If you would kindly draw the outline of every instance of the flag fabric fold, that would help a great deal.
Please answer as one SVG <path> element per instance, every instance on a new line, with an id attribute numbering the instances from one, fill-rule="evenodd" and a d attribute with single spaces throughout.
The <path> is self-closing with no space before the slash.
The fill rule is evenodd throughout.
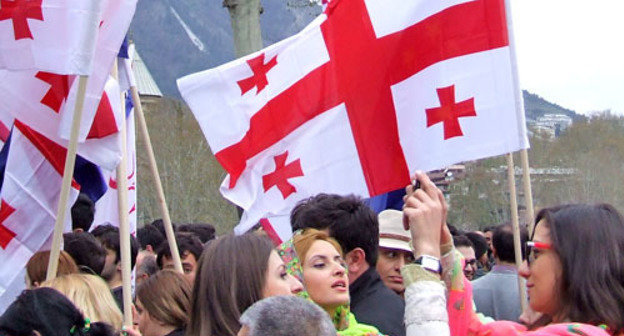
<path id="1" fill-rule="evenodd" d="M 433 170 L 458 162 L 503 154 L 528 147 L 523 111 L 516 111 L 515 99 L 520 90 L 514 86 L 504 0 L 457 0 L 442 2 L 386 0 L 332 0 L 321 16 L 297 35 L 238 60 L 178 80 L 179 90 L 194 114 L 215 156 L 228 173 L 221 187 L 222 195 L 246 210 L 235 232 L 242 233 L 266 217 L 270 222 L 287 223 L 273 218 L 284 218 L 297 201 L 320 192 L 357 195 L 371 197 L 404 187 L 415 170 Z M 286 228 L 276 228 L 274 232 L 286 232 Z"/>

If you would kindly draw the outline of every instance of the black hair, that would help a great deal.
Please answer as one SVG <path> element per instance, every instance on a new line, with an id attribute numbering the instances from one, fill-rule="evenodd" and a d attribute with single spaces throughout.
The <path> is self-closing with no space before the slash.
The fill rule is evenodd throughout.
<path id="1" fill-rule="evenodd" d="M 460 234 L 460 235 L 453 236 L 453 240 L 455 248 L 456 247 L 469 247 L 474 249 L 474 246 L 472 242 L 467 236 L 463 235 Z"/>
<path id="2" fill-rule="evenodd" d="M 64 239 L 64 251 L 71 255 L 79 268 L 82 272 L 100 276 L 105 264 L 106 251 L 99 241 L 89 232 L 71 232 L 63 235 Z"/>
<path id="3" fill-rule="evenodd" d="M 515 263 L 515 252 L 513 232 L 513 228 L 511 224 L 503 224 L 498 226 L 493 230 L 492 241 L 492 245 L 499 260 L 504 262 Z M 520 234 L 521 246 L 524 247 L 525 243 L 528 239 L 528 232 L 524 226 L 520 230 Z M 521 249 L 523 261 L 525 258 L 524 248 Z"/>
<path id="4" fill-rule="evenodd" d="M 193 255 L 198 262 L 203 251 L 203 246 L 199 238 L 192 234 L 184 232 L 176 233 L 176 242 L 178 246 L 178 250 L 181 258 L 186 250 Z M 157 251 L 157 261 L 158 267 L 162 269 L 163 265 L 163 257 L 171 258 L 171 252 L 169 244 L 166 239 L 159 247 Z"/>
<path id="5" fill-rule="evenodd" d="M 72 230 L 81 229 L 86 232 L 90 229 L 94 219 L 95 211 L 95 204 L 87 194 L 81 192 L 73 205 L 71 209 Z"/>
<path id="6" fill-rule="evenodd" d="M 483 229 L 482 232 L 486 233 L 492 231 L 493 231 L 499 226 L 493 225 L 495 226 L 488 226 Z"/>
<path id="7" fill-rule="evenodd" d="M 194 223 L 192 224 L 186 224 L 178 226 L 177 232 L 188 232 L 193 234 L 198 237 L 200 241 L 204 244 L 209 241 L 215 238 L 216 229 L 211 224 L 205 223 Z"/>
<path id="8" fill-rule="evenodd" d="M 149 244 L 155 252 L 157 250 L 161 243 L 165 240 L 165 236 L 154 226 L 150 224 L 148 224 L 143 227 L 137 230 L 137 239 L 140 245 L 142 250 L 146 249 Z"/>
<path id="9" fill-rule="evenodd" d="M 290 219 L 293 232 L 300 229 L 311 228 L 320 230 L 329 229 L 329 234 L 339 242 L 345 254 L 356 248 L 361 248 L 365 253 L 365 259 L 371 267 L 375 267 L 377 261 L 379 240 L 379 227 L 377 215 L 357 197 L 353 195 L 343 196 L 328 194 L 320 194 L 301 201 L 292 210 Z"/>
<path id="10" fill-rule="evenodd" d="M 470 239 L 473 244 L 473 247 L 475 251 L 476 258 L 478 259 L 486 253 L 487 253 L 489 247 L 487 241 L 483 236 L 478 233 L 474 232 L 468 232 L 464 235 L 469 239 Z"/>
<path id="11" fill-rule="evenodd" d="M 166 238 L 166 233 L 164 225 L 164 221 L 161 219 L 156 219 L 151 223 L 149 224 L 155 227 L 160 231 L 164 238 L 165 236 Z M 171 224 L 174 232 L 177 230 L 177 224 L 176 224 L 172 222 Z"/>
<path id="12" fill-rule="evenodd" d="M 32 336 L 35 330 L 43 336 L 115 336 L 114 328 L 106 323 L 98 322 L 88 324 L 81 312 L 77 309 L 71 301 L 55 289 L 44 287 L 23 291 L 18 297 L 7 309 L 0 318 L 0 335 L 23 336 Z"/>
<path id="13" fill-rule="evenodd" d="M 100 225 L 92 231 L 93 235 L 98 239 L 105 248 L 115 251 L 116 255 L 115 263 L 119 262 L 121 258 L 120 243 L 120 237 L 119 230 L 117 227 L 110 225 Z M 131 268 L 134 268 L 139 248 L 139 244 L 134 236 L 130 235 Z"/>
<path id="14" fill-rule="evenodd" d="M 624 250 L 624 221 L 620 213 L 612 206 L 608 204 L 589 205 L 585 204 L 571 204 L 542 209 L 537 215 L 535 221 L 536 225 L 548 225 L 553 248 L 559 257 L 562 268 L 562 275 L 559 286 L 561 291 L 560 312 L 571 321 L 596 325 L 606 324 L 613 335 L 621 334 L 624 330 Z M 545 223 L 537 224 L 544 219 Z"/>

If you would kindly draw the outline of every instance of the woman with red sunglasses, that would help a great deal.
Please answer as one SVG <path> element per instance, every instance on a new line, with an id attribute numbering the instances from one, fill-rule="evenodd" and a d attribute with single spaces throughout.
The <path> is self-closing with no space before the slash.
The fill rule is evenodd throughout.
<path id="1" fill-rule="evenodd" d="M 472 288 L 461 272 L 461 260 L 452 246 L 452 239 L 445 224 L 446 205 L 441 193 L 424 174 L 416 174 L 422 187 L 418 190 L 408 187 L 404 211 L 405 223 L 411 230 L 415 258 L 420 254 L 440 258 L 443 270 L 441 278 L 434 272 L 422 276 L 423 270 L 431 271 L 423 265 L 410 265 L 403 270 L 404 278 L 414 279 L 407 287 L 422 281 L 431 281 L 435 275 L 444 280 L 448 290 L 448 317 L 450 332 L 452 336 L 467 335 L 492 336 L 507 335 L 624 335 L 624 220 L 615 208 L 607 204 L 589 205 L 582 204 L 557 206 L 541 210 L 536 217 L 536 223 L 531 241 L 527 243 L 527 259 L 519 270 L 519 274 L 527 280 L 529 302 L 531 309 L 542 316 L 529 326 L 506 321 L 481 324 L 471 307 Z M 406 322 L 414 318 L 408 315 L 417 309 L 418 301 L 412 300 L 413 308 L 406 304 Z"/>

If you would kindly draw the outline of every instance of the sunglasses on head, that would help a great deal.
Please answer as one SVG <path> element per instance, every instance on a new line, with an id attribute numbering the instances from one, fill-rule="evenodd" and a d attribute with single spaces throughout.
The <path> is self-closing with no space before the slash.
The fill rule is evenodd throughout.
<path id="1" fill-rule="evenodd" d="M 552 247 L 552 245 L 547 243 L 541 242 L 527 241 L 525 244 L 525 254 L 528 265 L 535 261 L 536 258 L 535 251 L 544 250 L 550 250 Z"/>

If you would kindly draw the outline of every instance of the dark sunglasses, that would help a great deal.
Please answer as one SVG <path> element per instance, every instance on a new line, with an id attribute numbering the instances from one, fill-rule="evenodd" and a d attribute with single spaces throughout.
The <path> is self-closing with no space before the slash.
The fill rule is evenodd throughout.
<path id="1" fill-rule="evenodd" d="M 547 243 L 541 242 L 527 241 L 525 244 L 525 254 L 528 265 L 530 266 L 531 263 L 535 261 L 536 258 L 534 249 L 535 250 L 548 250 L 552 249 L 552 245 Z"/>

